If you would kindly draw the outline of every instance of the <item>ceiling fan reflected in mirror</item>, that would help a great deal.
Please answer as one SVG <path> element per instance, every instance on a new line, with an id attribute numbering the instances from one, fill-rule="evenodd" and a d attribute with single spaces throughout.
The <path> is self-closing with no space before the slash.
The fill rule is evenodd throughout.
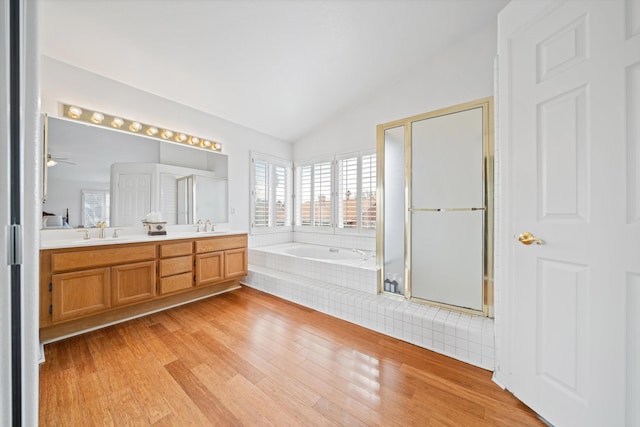
<path id="1" fill-rule="evenodd" d="M 46 165 L 47 167 L 51 167 L 56 165 L 59 163 L 63 163 L 72 165 L 76 165 L 76 163 L 72 162 L 67 158 L 62 158 L 54 157 L 53 158 L 51 154 L 47 154 L 47 160 Z"/>

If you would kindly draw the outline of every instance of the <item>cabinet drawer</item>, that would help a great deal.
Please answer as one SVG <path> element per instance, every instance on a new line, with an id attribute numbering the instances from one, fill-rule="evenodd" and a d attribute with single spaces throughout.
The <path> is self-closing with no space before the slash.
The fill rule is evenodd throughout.
<path id="1" fill-rule="evenodd" d="M 247 235 L 241 235 L 239 236 L 219 237 L 208 239 L 198 240 L 195 242 L 196 246 L 196 253 L 201 253 L 219 251 L 229 249 L 241 248 L 247 246 Z"/>
<path id="2" fill-rule="evenodd" d="M 162 244 L 160 247 L 160 257 L 163 258 L 181 256 L 186 255 L 190 255 L 192 252 L 192 242 L 182 242 L 178 243 Z"/>
<path id="3" fill-rule="evenodd" d="M 188 272 L 160 279 L 160 294 L 164 295 L 170 293 L 182 290 L 189 289 L 193 286 L 193 280 L 192 273 Z"/>
<path id="4" fill-rule="evenodd" d="M 156 245 L 139 245 L 105 249 L 95 249 L 60 253 L 56 253 L 51 256 L 51 267 L 53 272 L 69 270 L 79 270 L 91 268 L 115 265 L 140 261 L 153 260 L 156 256 Z"/>
<path id="5" fill-rule="evenodd" d="M 160 277 L 170 276 L 176 274 L 188 272 L 191 274 L 193 265 L 192 257 L 190 256 L 186 256 L 164 259 L 159 261 L 159 273 Z"/>

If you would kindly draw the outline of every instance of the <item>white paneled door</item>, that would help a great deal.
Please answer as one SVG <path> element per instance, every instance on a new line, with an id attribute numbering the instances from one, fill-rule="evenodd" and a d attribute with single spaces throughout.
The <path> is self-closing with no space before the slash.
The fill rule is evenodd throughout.
<path id="1" fill-rule="evenodd" d="M 114 201 L 116 202 L 114 223 L 120 226 L 132 226 L 141 225 L 141 222 L 150 211 L 151 207 L 151 174 L 129 174 L 123 173 L 118 175 L 117 188 L 117 193 Z"/>
<path id="2" fill-rule="evenodd" d="M 499 17 L 500 146 L 506 151 L 503 184 L 506 225 L 507 295 L 509 332 L 506 339 L 510 367 L 509 390 L 556 426 L 640 426 L 640 324 L 640 156 L 640 2 L 634 0 L 515 1 L 509 4 Z"/>

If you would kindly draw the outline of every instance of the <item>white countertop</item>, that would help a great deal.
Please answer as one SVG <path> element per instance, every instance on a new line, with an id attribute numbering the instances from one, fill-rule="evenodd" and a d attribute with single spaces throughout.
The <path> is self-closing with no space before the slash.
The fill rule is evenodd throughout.
<path id="1" fill-rule="evenodd" d="M 201 238 L 241 234 L 246 234 L 246 231 L 230 230 L 225 230 L 205 232 L 185 231 L 174 231 L 168 230 L 167 235 L 153 236 L 148 236 L 146 229 L 135 228 L 127 229 L 119 229 L 117 238 L 112 237 L 114 228 L 105 228 L 105 239 L 98 239 L 99 230 L 95 228 L 90 229 L 41 230 L 40 250 L 49 249 L 112 245 L 117 244 L 142 243 L 150 243 L 171 240 Z M 85 230 L 89 230 L 91 238 L 87 240 L 83 239 Z"/>

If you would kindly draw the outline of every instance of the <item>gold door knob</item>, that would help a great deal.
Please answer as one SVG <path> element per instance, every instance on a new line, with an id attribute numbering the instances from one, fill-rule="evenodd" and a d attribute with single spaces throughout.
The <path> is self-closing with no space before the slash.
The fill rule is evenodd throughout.
<path id="1" fill-rule="evenodd" d="M 539 239 L 529 232 L 524 232 L 518 236 L 518 241 L 525 245 L 530 245 L 533 243 L 540 245 L 543 243 L 542 240 Z"/>

